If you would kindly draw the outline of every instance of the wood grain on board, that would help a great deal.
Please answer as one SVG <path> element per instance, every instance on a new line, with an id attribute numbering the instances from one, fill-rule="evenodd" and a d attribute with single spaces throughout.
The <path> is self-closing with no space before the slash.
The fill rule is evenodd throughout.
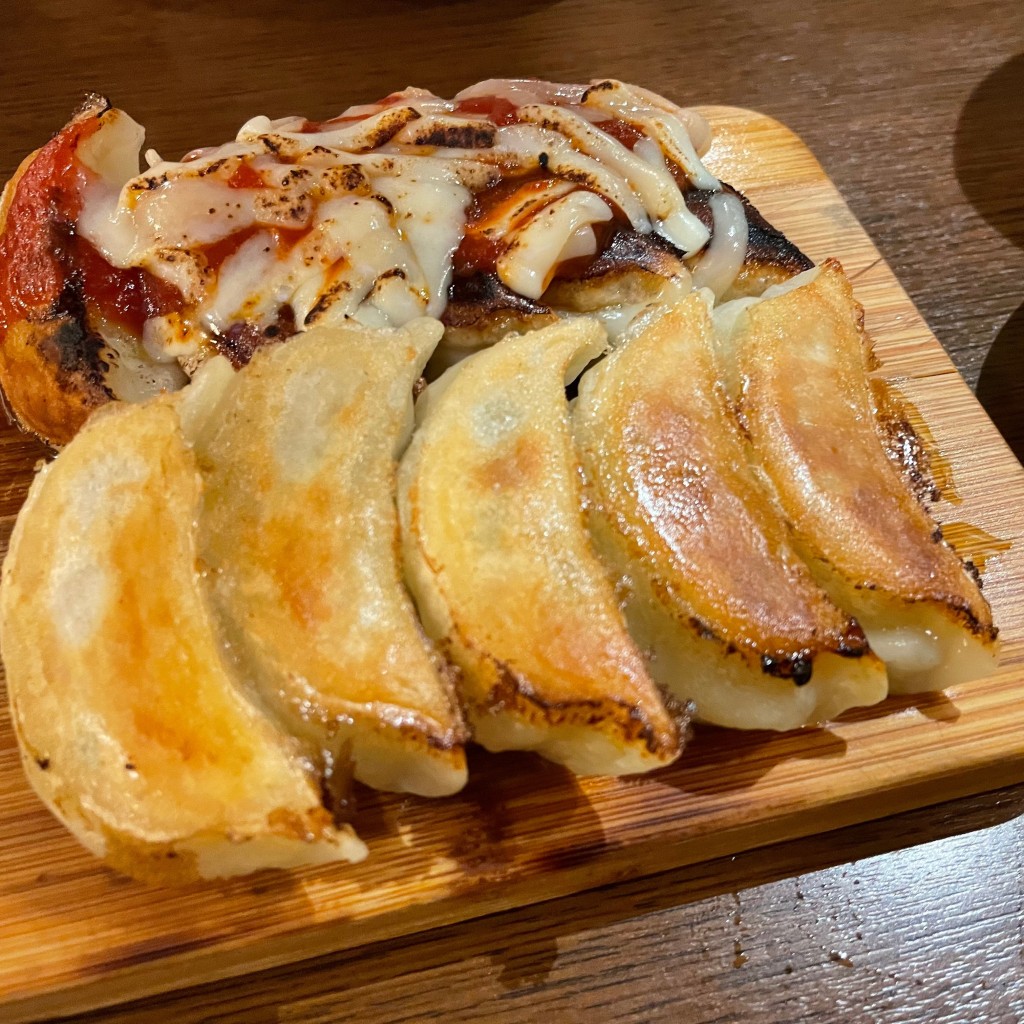
<path id="1" fill-rule="evenodd" d="M 990 551 L 984 586 L 1003 637 L 1002 667 L 995 676 L 937 695 L 895 699 L 824 728 L 779 735 L 700 729 L 679 764 L 650 776 L 628 780 L 579 780 L 530 756 L 472 754 L 470 786 L 456 797 L 436 802 L 363 792 L 355 825 L 371 849 L 366 863 L 168 889 L 147 887 L 112 874 L 80 848 L 36 800 L 22 777 L 6 711 L 0 719 L 0 1018 L 13 1024 L 195 984 L 432 927 L 839 827 L 1024 780 L 1024 735 L 1016 708 L 1024 694 L 1024 538 L 1019 510 L 1024 500 L 1024 473 L 811 153 L 792 133 L 767 117 L 734 108 L 707 108 L 717 139 L 705 162 L 715 173 L 741 189 L 813 259 L 838 256 L 855 285 L 886 372 L 922 414 L 955 479 L 955 499 L 935 506 L 940 522 L 967 523 L 1012 546 Z M 0 434 L 0 508 L 5 540 L 41 449 L 9 429 Z"/>

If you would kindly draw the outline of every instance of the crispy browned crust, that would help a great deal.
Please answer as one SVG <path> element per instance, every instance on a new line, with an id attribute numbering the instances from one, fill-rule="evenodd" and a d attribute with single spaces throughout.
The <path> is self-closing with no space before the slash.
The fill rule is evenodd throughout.
<path id="1" fill-rule="evenodd" d="M 560 701 L 549 700 L 538 694 L 528 681 L 502 663 L 485 655 L 494 668 L 496 681 L 483 701 L 467 700 L 467 710 L 471 720 L 493 715 L 496 708 L 526 725 L 548 729 L 556 727 L 572 727 L 598 730 L 624 746 L 642 743 L 649 753 L 667 763 L 675 756 L 685 741 L 690 715 L 690 708 L 673 701 L 672 715 L 656 715 L 661 721 L 654 721 L 641 705 L 608 697 L 604 699 Z"/>
<path id="2" fill-rule="evenodd" d="M 104 382 L 103 340 L 86 330 L 77 319 L 66 314 L 56 314 L 39 322 L 19 321 L 8 330 L 0 347 L 0 386 L 19 425 L 57 447 L 64 445 L 76 434 L 93 410 L 115 398 Z"/>
<path id="3" fill-rule="evenodd" d="M 557 317 L 549 306 L 530 300 L 508 289 L 493 272 L 456 279 L 452 284 L 448 303 L 441 318 L 445 326 L 445 342 L 449 347 L 470 352 L 494 344 L 509 333 L 521 333 L 556 323 Z"/>
<path id="4" fill-rule="evenodd" d="M 643 234 L 627 228 L 620 228 L 614 233 L 604 251 L 579 276 L 559 278 L 552 282 L 543 298 L 556 307 L 582 312 L 594 311 L 614 304 L 654 302 L 658 299 L 667 282 L 685 272 L 686 268 L 679 254 L 670 244 L 654 234 Z"/>
<path id="5" fill-rule="evenodd" d="M 851 434 L 849 409 L 866 411 L 880 436 L 888 427 L 878 422 L 877 391 L 872 392 L 867 376 L 871 343 L 864 327 L 863 311 L 838 260 L 828 258 L 814 284 L 752 308 L 750 333 L 760 343 L 744 370 L 747 381 L 739 409 L 764 466 L 769 458 L 760 454 L 771 440 L 775 451 L 792 452 L 811 467 L 829 464 L 828 444 L 847 451 L 843 469 L 849 491 L 844 508 L 857 510 L 842 520 L 823 517 L 812 503 L 800 501 L 802 478 L 781 463 L 771 480 L 778 493 L 792 495 L 786 508 L 798 543 L 804 545 L 811 566 L 825 566 L 854 591 L 892 593 L 905 603 L 933 603 L 955 617 L 971 633 L 991 642 L 996 636 L 989 604 L 951 547 L 945 543 L 909 472 L 882 437 L 883 465 L 863 458 L 857 463 L 849 454 L 872 447 Z M 803 371 L 802 381 L 808 380 L 804 362 L 796 366 L 799 346 L 779 346 L 778 324 L 793 325 L 789 338 L 799 337 L 797 318 L 814 319 L 831 331 L 835 378 L 844 390 L 832 405 L 834 416 L 817 415 L 812 424 L 798 410 L 801 397 L 797 389 L 780 390 L 780 381 Z M 777 423 L 785 424 L 785 442 L 775 441 L 771 433 Z M 750 366 L 755 361 L 761 378 L 751 382 Z M 885 460 L 895 463 L 893 477 L 886 473 Z M 839 525 L 850 532 L 840 535 Z"/>
<path id="6" fill-rule="evenodd" d="M 108 365 L 104 358 L 104 342 L 87 327 L 81 303 L 59 303 L 32 311 L 26 319 L 11 324 L 5 333 L 0 329 L 0 382 L 8 410 L 21 428 L 56 446 L 62 446 L 74 436 L 94 409 L 114 398 L 105 381 Z M 0 238 L 5 234 L 8 214 L 19 183 L 41 151 L 36 150 L 22 161 L 0 197 Z M 62 131 L 79 122 L 98 116 L 110 107 L 103 97 L 89 94 Z"/>

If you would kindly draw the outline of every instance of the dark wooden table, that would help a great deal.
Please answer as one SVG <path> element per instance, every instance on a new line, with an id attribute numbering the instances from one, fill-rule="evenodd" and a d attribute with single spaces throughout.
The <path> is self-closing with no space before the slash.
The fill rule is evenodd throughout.
<path id="1" fill-rule="evenodd" d="M 448 0 L 347 5 L 332 0 L 156 3 L 151 0 L 40 0 L 7 6 L 0 44 L 0 175 L 7 178 L 20 158 L 62 123 L 84 89 L 103 90 L 149 129 L 149 143 L 168 156 L 229 138 L 255 112 L 322 117 L 412 83 L 446 94 L 480 78 L 531 75 L 571 81 L 607 74 L 646 85 L 683 103 L 722 103 L 759 109 L 787 123 L 810 145 L 1019 456 L 1024 454 L 1024 17 L 1019 0 L 971 2 L 720 2 L 702 5 L 635 0 L 631 3 L 527 0 L 505 5 Z M 247 1022 L 610 1020 L 694 1022 L 947 1022 L 1024 1020 L 1024 830 L 1023 786 L 348 953 L 89 1016 L 94 1022 Z"/>

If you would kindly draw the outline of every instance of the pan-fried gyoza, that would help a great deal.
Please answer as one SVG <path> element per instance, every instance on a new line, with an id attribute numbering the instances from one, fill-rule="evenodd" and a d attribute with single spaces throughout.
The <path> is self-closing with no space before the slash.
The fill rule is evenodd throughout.
<path id="1" fill-rule="evenodd" d="M 860 626 L 830 602 L 790 544 L 785 523 L 747 465 L 741 431 L 730 410 L 713 349 L 713 328 L 706 295 L 697 293 L 677 306 L 656 312 L 629 331 L 620 348 L 584 375 L 575 409 L 575 430 L 591 490 L 590 515 L 597 545 L 627 583 L 626 609 L 633 632 L 653 654 L 651 669 L 660 682 L 681 697 L 694 700 L 700 719 L 728 727 L 786 729 L 833 718 L 849 707 L 879 702 L 887 693 L 885 667 L 870 650 Z"/>
<path id="2" fill-rule="evenodd" d="M 370 338 L 365 327 L 325 328 L 257 354 L 245 374 L 220 373 L 224 387 L 204 396 L 205 412 L 194 443 L 204 482 L 197 543 L 214 606 L 222 616 L 232 650 L 260 698 L 307 747 L 309 756 L 374 787 L 437 796 L 457 791 L 465 783 L 464 730 L 444 661 L 424 636 L 401 581 L 395 491 L 397 460 L 412 430 L 412 388 L 441 333 L 436 321 L 420 320 Z"/>
<path id="3" fill-rule="evenodd" d="M 867 377 L 870 354 L 861 311 L 839 264 L 832 260 L 759 298 L 719 307 L 721 350 L 726 366 L 724 377 L 732 382 L 753 461 L 778 510 L 790 524 L 793 541 L 821 585 L 839 605 L 858 619 L 874 649 L 887 662 L 891 686 L 897 693 L 939 689 L 991 673 L 995 665 L 996 635 L 987 601 L 884 450 Z"/>
<path id="4" fill-rule="evenodd" d="M 407 575 L 428 632 L 442 642 L 460 671 L 462 698 L 476 739 L 491 750 L 533 749 L 581 774 L 628 774 L 665 765 L 677 757 L 682 739 L 646 670 L 645 659 L 628 634 L 613 585 L 589 545 L 582 506 L 577 461 L 563 386 L 605 348 L 604 332 L 592 321 L 578 321 L 511 338 L 451 369 L 421 396 L 418 429 L 401 465 L 399 498 Z"/>
<path id="5" fill-rule="evenodd" d="M 21 756 L 33 788 L 86 846 L 125 872 L 162 881 L 364 857 L 352 825 L 352 782 L 424 796 L 450 795 L 466 782 L 465 744 L 537 752 L 581 775 L 651 772 L 684 757 L 690 719 L 734 728 L 783 730 L 823 722 L 894 692 L 942 687 L 987 674 L 998 658 L 991 610 L 924 507 L 921 488 L 887 452 L 871 394 L 870 339 L 838 263 L 812 263 L 701 161 L 710 140 L 704 119 L 645 90 L 608 79 L 581 86 L 488 80 L 447 100 L 411 88 L 328 121 L 253 118 L 232 143 L 137 168 L 143 132 L 127 115 L 95 99 L 18 170 L 0 205 L 0 384 L 20 425 L 65 450 L 35 479 L 13 534 L 0 588 L 0 640 Z"/>
<path id="6" fill-rule="evenodd" d="M 0 609 L 4 660 L 13 720 L 27 776 L 36 792 L 84 845 L 116 867 L 139 877 L 163 881 L 244 873 L 262 868 L 362 858 L 366 851 L 349 826 L 336 827 L 322 805 L 319 781 L 295 739 L 279 730 L 242 692 L 225 657 L 224 638 L 208 608 L 199 574 L 194 526 L 202 496 L 202 481 L 173 402 L 165 398 L 143 405 L 114 407 L 94 419 L 60 458 L 36 476 L 4 564 Z"/>

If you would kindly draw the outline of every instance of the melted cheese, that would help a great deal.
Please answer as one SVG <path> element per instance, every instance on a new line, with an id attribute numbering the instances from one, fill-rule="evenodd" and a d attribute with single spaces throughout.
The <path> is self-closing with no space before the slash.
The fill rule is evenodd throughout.
<path id="1" fill-rule="evenodd" d="M 742 201 L 733 193 L 721 192 L 711 196 L 710 203 L 714 226 L 713 236 L 710 244 L 698 263 L 692 276 L 695 287 L 708 287 L 719 299 L 732 284 L 743 265 L 748 241 L 748 225 Z"/>
<path id="2" fill-rule="evenodd" d="M 146 323 L 142 338 L 151 359 L 186 362 L 240 322 L 266 331 L 290 305 L 296 328 L 355 319 L 371 325 L 398 326 L 419 315 L 442 315 L 474 193 L 510 175 L 548 175 L 552 184 L 542 195 L 487 228 L 502 243 L 495 270 L 506 287 L 537 301 L 563 261 L 596 254 L 599 242 L 593 226 L 619 216 L 638 232 L 660 234 L 689 257 L 707 246 L 709 232 L 686 206 L 671 165 L 698 187 L 719 190 L 719 183 L 702 165 L 696 151 L 705 144 L 699 118 L 650 93 L 613 81 L 588 87 L 514 80 L 483 82 L 448 101 L 413 88 L 315 126 L 296 116 L 272 120 L 262 116 L 248 120 L 232 143 L 194 151 L 176 164 L 149 153 L 150 168 L 135 174 L 142 137 L 140 127 L 120 112 L 104 123 L 82 160 L 91 171 L 78 230 L 114 267 L 142 267 L 182 292 L 184 307 Z M 728 236 L 700 263 L 713 288 L 731 270 L 744 235 L 726 201 Z M 480 97 L 494 97 L 515 106 L 515 123 L 502 124 L 481 113 Z M 600 127 L 610 118 L 626 122 L 643 135 L 633 150 Z"/>
<path id="3" fill-rule="evenodd" d="M 563 260 L 593 253 L 596 248 L 596 238 L 591 225 L 608 221 L 613 217 L 606 202 L 596 195 L 585 191 L 575 191 L 549 204 L 512 235 L 509 249 L 497 262 L 497 275 L 509 288 L 529 298 L 539 299 L 547 287 L 554 268 Z"/>

